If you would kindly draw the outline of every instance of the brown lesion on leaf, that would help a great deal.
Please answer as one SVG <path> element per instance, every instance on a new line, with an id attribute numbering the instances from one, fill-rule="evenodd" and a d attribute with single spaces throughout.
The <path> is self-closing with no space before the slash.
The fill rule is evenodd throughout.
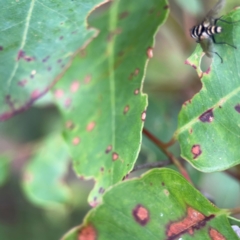
<path id="1" fill-rule="evenodd" d="M 26 60 L 24 61 L 30 62 L 35 60 L 35 58 L 30 56 L 27 56 L 23 50 L 19 50 L 18 53 L 16 60 L 19 61 L 21 59 Z"/>
<path id="2" fill-rule="evenodd" d="M 80 230 L 78 234 L 78 240 L 96 240 L 97 238 L 97 234 L 96 229 L 92 226 L 94 225 L 89 224 L 80 229 Z"/>
<path id="3" fill-rule="evenodd" d="M 110 145 L 106 148 L 105 153 L 108 154 L 112 149 L 112 145 Z"/>
<path id="4" fill-rule="evenodd" d="M 137 76 L 139 74 L 140 70 L 141 69 L 137 68 L 133 71 L 135 72 L 130 73 L 129 78 L 127 79 L 132 80 L 133 78 L 133 77 Z"/>
<path id="5" fill-rule="evenodd" d="M 193 159 L 195 159 L 199 157 L 202 153 L 201 146 L 199 144 L 195 144 L 194 146 L 193 144 L 191 151 L 193 155 Z"/>
<path id="6" fill-rule="evenodd" d="M 182 104 L 185 106 L 188 106 L 186 105 L 191 104 L 191 99 L 186 101 Z"/>
<path id="7" fill-rule="evenodd" d="M 100 193 L 98 194 L 103 194 L 105 191 L 105 189 L 101 187 L 100 187 L 98 192 Z"/>
<path id="8" fill-rule="evenodd" d="M 235 106 L 235 110 L 239 113 L 240 113 L 240 104 L 238 104 Z"/>
<path id="9" fill-rule="evenodd" d="M 164 8 L 165 9 L 169 9 L 169 5 L 165 5 Z"/>
<path id="10" fill-rule="evenodd" d="M 214 119 L 213 110 L 212 108 L 208 110 L 203 113 L 199 118 L 200 121 L 206 123 L 211 123 Z"/>
<path id="11" fill-rule="evenodd" d="M 149 221 L 149 212 L 145 207 L 140 204 L 139 204 L 133 209 L 132 213 L 134 218 L 140 225 L 145 226 Z"/>
<path id="12" fill-rule="evenodd" d="M 0 51 L 2 51 L 4 49 L 3 46 L 0 46 Z"/>
<path id="13" fill-rule="evenodd" d="M 129 16 L 129 12 L 127 11 L 125 11 L 119 14 L 119 20 L 121 20 Z"/>
<path id="14" fill-rule="evenodd" d="M 71 98 L 67 98 L 64 102 L 64 106 L 67 108 L 69 108 L 70 107 L 72 102 Z"/>
<path id="15" fill-rule="evenodd" d="M 191 134 L 193 133 L 193 129 L 191 127 L 189 130 L 190 135 Z"/>
<path id="16" fill-rule="evenodd" d="M 70 120 L 65 123 L 65 127 L 70 130 L 74 129 L 75 126 L 74 123 Z"/>
<path id="17" fill-rule="evenodd" d="M 193 235 L 195 230 L 199 230 L 205 226 L 207 222 L 214 218 L 214 215 L 206 216 L 191 207 L 188 207 L 187 210 L 187 216 L 185 217 L 181 220 L 176 222 L 170 223 L 167 227 L 166 236 L 167 234 L 167 240 L 176 240 L 180 238 L 183 234 L 188 234 Z"/>
<path id="18" fill-rule="evenodd" d="M 130 109 L 129 105 L 126 105 L 123 112 L 125 115 L 129 110 Z"/>
<path id="19" fill-rule="evenodd" d="M 112 160 L 115 161 L 119 158 L 119 157 L 118 153 L 114 152 L 112 154 Z"/>
<path id="20" fill-rule="evenodd" d="M 118 28 L 114 30 L 109 32 L 108 37 L 107 35 L 107 40 L 108 42 L 112 41 L 112 40 L 114 36 L 122 33 L 122 29 L 120 28 Z"/>
<path id="21" fill-rule="evenodd" d="M 226 240 L 226 239 L 223 235 L 219 233 L 220 232 L 215 229 L 211 228 L 210 227 L 209 232 L 210 238 L 213 240 Z"/>

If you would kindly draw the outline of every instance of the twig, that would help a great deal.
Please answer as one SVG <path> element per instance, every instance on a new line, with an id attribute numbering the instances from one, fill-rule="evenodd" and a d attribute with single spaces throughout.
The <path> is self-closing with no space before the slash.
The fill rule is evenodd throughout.
<path id="1" fill-rule="evenodd" d="M 166 161 L 163 161 L 159 162 L 161 161 L 151 163 L 147 163 L 136 166 L 135 166 L 131 172 L 137 171 L 142 169 L 149 168 L 158 168 L 166 166 L 171 164 L 172 163 L 168 160 L 164 160 Z"/>
<path id="2" fill-rule="evenodd" d="M 192 182 L 187 172 L 180 162 L 172 153 L 167 150 L 167 148 L 169 144 L 166 144 L 161 141 L 158 139 L 145 128 L 143 128 L 143 132 L 152 142 L 156 144 L 169 159 L 173 164 L 175 164 L 183 176 L 191 183 L 193 183 Z"/>

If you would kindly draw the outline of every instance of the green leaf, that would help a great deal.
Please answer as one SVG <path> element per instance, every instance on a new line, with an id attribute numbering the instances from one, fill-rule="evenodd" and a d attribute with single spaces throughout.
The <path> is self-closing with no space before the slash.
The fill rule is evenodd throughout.
<path id="1" fill-rule="evenodd" d="M 1 85 L 0 94 L 0 103 L 1 107 L 0 116 L 1 121 L 5 120 L 14 115 L 28 108 L 37 99 L 49 90 L 49 87 L 60 77 L 59 74 L 63 72 L 68 65 L 77 50 L 96 34 L 95 30 L 87 30 L 85 18 L 94 5 L 100 2 L 100 0 L 65 1 L 57 0 L 52 1 L 48 0 L 15 1 L 9 0 L 0 0 L 0 7 L 1 11 L 0 22 L 0 81 Z"/>
<path id="2" fill-rule="evenodd" d="M 10 161 L 9 157 L 4 156 L 0 156 L 0 186 L 2 186 L 6 181 L 9 176 L 10 170 Z"/>
<path id="3" fill-rule="evenodd" d="M 226 239 L 237 240 L 238 238 L 232 229 L 227 219 L 227 212 L 216 207 L 204 197 L 178 173 L 169 169 L 155 169 L 142 176 L 140 179 L 126 181 L 115 186 L 104 195 L 102 204 L 91 210 L 81 226 L 74 229 L 64 236 L 62 240 L 91 239 L 117 239 L 133 239 L 144 240 L 149 239 L 153 240 L 166 239 Z"/>
<path id="4" fill-rule="evenodd" d="M 69 163 L 69 157 L 67 149 L 64 141 L 61 136 L 55 135 L 51 135 L 43 142 L 41 147 L 37 151 L 31 161 L 27 166 L 24 172 L 22 185 L 25 192 L 28 198 L 34 203 L 46 208 L 61 207 L 69 201 L 71 196 L 68 188 L 63 178 L 67 171 L 67 167 Z"/>
<path id="5" fill-rule="evenodd" d="M 199 45 L 187 62 L 196 69 L 202 81 L 203 86 L 200 92 L 184 104 L 179 115 L 179 125 L 176 134 L 180 144 L 182 157 L 188 161 L 196 168 L 204 172 L 220 171 L 231 167 L 240 163 L 240 153 L 239 149 L 240 135 L 240 66 L 240 61 L 239 57 L 240 51 L 240 23 L 229 24 L 219 21 L 218 24 L 222 26 L 224 30 L 222 34 L 216 35 L 216 41 L 219 42 L 223 41 L 234 45 L 239 49 L 235 49 L 225 44 L 214 45 L 214 50 L 224 59 L 221 65 L 221 60 L 215 53 L 211 67 L 204 73 L 201 72 L 200 65 L 200 56 L 202 51 Z M 240 20 L 240 9 L 235 9 L 222 19 L 229 21 L 235 21 Z"/>
<path id="6" fill-rule="evenodd" d="M 100 34 L 82 53 L 75 58 L 70 68 L 56 87 L 55 94 L 66 122 L 65 136 L 74 162 L 74 168 L 77 174 L 87 178 L 93 177 L 96 182 L 94 189 L 91 193 L 89 199 L 91 205 L 95 205 L 101 200 L 101 196 L 108 187 L 120 180 L 131 170 L 138 155 L 141 143 L 141 132 L 146 113 L 147 100 L 146 95 L 142 94 L 142 83 L 147 60 L 152 54 L 153 38 L 159 25 L 165 20 L 168 13 L 168 8 L 165 0 L 135 1 L 117 0 L 104 7 L 90 17 L 90 25 L 100 29 Z"/>

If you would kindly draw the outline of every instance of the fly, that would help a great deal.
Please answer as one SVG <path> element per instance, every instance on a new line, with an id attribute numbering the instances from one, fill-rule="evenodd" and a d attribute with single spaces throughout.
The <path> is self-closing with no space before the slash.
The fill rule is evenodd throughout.
<path id="1" fill-rule="evenodd" d="M 215 37 L 214 35 L 222 32 L 222 27 L 218 26 L 216 22 L 221 21 L 228 24 L 237 23 L 235 22 L 230 22 L 216 17 L 218 13 L 223 7 L 225 4 L 225 0 L 219 0 L 215 5 L 207 14 L 205 18 L 202 22 L 202 23 L 198 25 L 193 27 L 190 31 L 191 35 L 192 38 L 196 39 L 196 42 L 200 44 L 202 48 L 203 52 L 205 52 L 206 55 L 211 58 L 213 57 L 213 53 L 217 55 L 221 59 L 221 63 L 223 63 L 223 59 L 222 58 L 217 52 L 213 51 L 213 44 L 225 44 L 230 46 L 236 49 L 236 46 L 230 44 L 225 42 L 216 42 Z"/>

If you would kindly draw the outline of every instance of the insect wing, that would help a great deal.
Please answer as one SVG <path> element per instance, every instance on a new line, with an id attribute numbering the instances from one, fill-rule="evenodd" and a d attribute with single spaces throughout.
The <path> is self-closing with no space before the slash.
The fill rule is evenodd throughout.
<path id="1" fill-rule="evenodd" d="M 213 7 L 207 14 L 205 18 L 206 20 L 210 21 L 211 25 L 214 25 L 214 21 L 216 18 L 221 9 L 223 8 L 226 2 L 226 0 L 218 0 L 218 1 Z"/>

